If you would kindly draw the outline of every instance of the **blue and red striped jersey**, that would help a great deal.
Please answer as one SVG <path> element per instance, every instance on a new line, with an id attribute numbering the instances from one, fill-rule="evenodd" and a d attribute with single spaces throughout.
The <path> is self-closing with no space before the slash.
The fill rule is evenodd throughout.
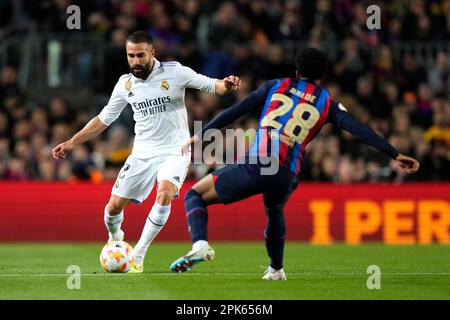
<path id="1" fill-rule="evenodd" d="M 319 131 L 326 122 L 330 104 L 330 96 L 327 90 L 311 82 L 303 80 L 288 78 L 275 80 L 267 95 L 259 121 L 259 126 L 257 136 L 253 145 L 249 152 L 249 157 L 261 157 L 274 156 L 279 159 L 280 166 L 286 167 L 296 174 L 300 172 L 300 165 L 306 146 Z"/>

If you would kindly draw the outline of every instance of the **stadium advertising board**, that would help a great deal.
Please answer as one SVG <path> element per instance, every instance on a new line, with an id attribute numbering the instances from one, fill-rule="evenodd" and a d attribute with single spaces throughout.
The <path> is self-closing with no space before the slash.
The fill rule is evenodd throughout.
<path id="1" fill-rule="evenodd" d="M 315 184 L 303 183 L 294 193 L 285 209 L 288 241 L 303 241 L 315 244 L 329 244 L 339 242 L 351 244 L 374 241 L 383 242 L 387 244 L 411 244 L 450 243 L 450 184 L 432 184 L 372 185 L 368 184 L 354 185 Z M 0 200 L 2 207 L 0 214 L 0 241 L 102 241 L 106 238 L 103 222 L 103 210 L 111 188 L 111 184 L 3 183 L 0 187 Z M 265 224 L 264 209 L 261 196 L 256 196 L 235 204 L 212 206 L 209 211 L 209 237 L 211 241 L 248 240 L 262 241 Z M 172 213 L 166 227 L 159 236 L 158 241 L 189 241 L 182 197 L 191 185 L 187 182 L 182 191 L 181 197 L 172 203 Z M 138 239 L 144 222 L 154 200 L 148 199 L 143 204 L 130 206 L 125 213 L 124 229 L 130 242 Z"/>

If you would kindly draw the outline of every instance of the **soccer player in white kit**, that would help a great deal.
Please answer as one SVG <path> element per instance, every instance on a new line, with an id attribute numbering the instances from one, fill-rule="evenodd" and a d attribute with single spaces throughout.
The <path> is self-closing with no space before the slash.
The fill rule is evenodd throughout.
<path id="1" fill-rule="evenodd" d="M 170 213 L 171 200 L 177 195 L 184 181 L 190 161 L 190 155 L 182 155 L 182 146 L 190 137 L 184 100 L 186 87 L 221 95 L 226 94 L 238 89 L 240 85 L 240 79 L 232 75 L 222 80 L 214 79 L 197 73 L 191 69 L 176 62 L 161 62 L 156 59 L 152 38 L 145 32 L 139 30 L 128 37 L 126 43 L 127 57 L 131 72 L 120 77 L 107 104 L 98 115 L 89 121 L 84 128 L 67 141 L 56 146 L 52 151 L 55 159 L 65 158 L 68 152 L 76 145 L 92 139 L 97 136 L 119 117 L 122 110 L 129 104 L 132 109 L 135 122 L 135 137 L 132 152 L 122 168 L 112 189 L 111 196 L 104 212 L 104 219 L 109 235 L 109 240 L 124 240 L 124 234 L 120 227 L 124 218 L 123 211 L 130 202 L 141 203 L 147 198 L 156 182 L 158 183 L 156 200 L 148 216 L 140 239 L 134 249 L 135 263 L 129 273 L 143 273 L 143 263 L 148 247 L 167 221 Z"/>

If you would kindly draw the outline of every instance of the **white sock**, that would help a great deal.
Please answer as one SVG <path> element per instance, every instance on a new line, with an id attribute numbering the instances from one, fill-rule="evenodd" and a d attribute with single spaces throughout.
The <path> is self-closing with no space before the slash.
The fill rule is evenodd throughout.
<path id="1" fill-rule="evenodd" d="M 117 215 L 109 215 L 107 208 L 108 207 L 105 207 L 104 214 L 104 221 L 107 228 L 109 232 L 113 235 L 114 235 L 120 230 L 124 217 L 123 211 L 122 211 Z"/>
<path id="2" fill-rule="evenodd" d="M 142 264 L 149 246 L 160 231 L 163 227 L 168 219 L 170 214 L 170 204 L 167 206 L 162 206 L 155 202 L 147 219 L 141 236 L 138 242 L 134 248 L 134 256 L 136 264 Z"/>
<path id="3" fill-rule="evenodd" d="M 195 251 L 205 246 L 208 246 L 209 245 L 207 241 L 203 240 L 199 240 L 194 243 L 192 249 L 193 247 L 193 251 Z"/>
<path id="4" fill-rule="evenodd" d="M 278 271 L 282 271 L 283 269 L 284 268 L 278 269 L 280 270 L 275 269 L 270 266 L 269 267 L 269 272 L 273 273 Z"/>

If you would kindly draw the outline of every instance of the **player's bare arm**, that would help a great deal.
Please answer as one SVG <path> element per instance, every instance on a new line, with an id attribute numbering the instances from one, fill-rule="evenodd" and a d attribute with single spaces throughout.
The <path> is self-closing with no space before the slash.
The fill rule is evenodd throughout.
<path id="1" fill-rule="evenodd" d="M 215 83 L 215 90 L 216 94 L 220 95 L 224 95 L 240 89 L 241 81 L 239 77 L 232 75 L 227 77 L 222 80 L 217 80 Z"/>
<path id="2" fill-rule="evenodd" d="M 68 152 L 72 150 L 75 145 L 91 140 L 98 136 L 101 132 L 105 130 L 108 126 L 101 122 L 97 115 L 87 123 L 84 128 L 77 133 L 70 139 L 56 146 L 52 151 L 53 157 L 56 159 L 61 159 L 65 158 Z"/>

